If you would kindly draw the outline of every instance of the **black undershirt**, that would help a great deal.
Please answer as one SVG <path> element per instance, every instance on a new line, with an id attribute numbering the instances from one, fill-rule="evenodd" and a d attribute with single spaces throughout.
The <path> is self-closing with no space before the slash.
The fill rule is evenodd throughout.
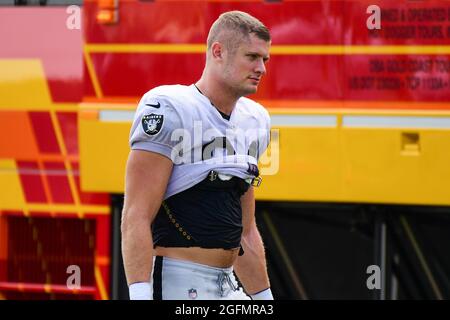
<path id="1" fill-rule="evenodd" d="M 152 225 L 154 246 L 167 247 L 194 247 L 231 249 L 240 247 L 242 228 L 242 211 L 240 197 L 248 190 L 249 185 L 243 180 L 234 176 L 231 180 L 223 181 L 218 178 L 212 182 L 207 176 L 203 181 L 188 189 L 165 199 Z"/>

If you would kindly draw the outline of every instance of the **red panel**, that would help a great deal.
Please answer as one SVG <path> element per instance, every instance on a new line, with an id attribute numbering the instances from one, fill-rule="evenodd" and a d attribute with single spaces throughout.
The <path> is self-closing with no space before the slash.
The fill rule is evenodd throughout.
<path id="1" fill-rule="evenodd" d="M 40 257 L 38 259 L 37 250 L 38 244 L 40 244 L 37 230 L 33 231 L 35 229 L 34 220 L 32 219 L 20 217 L 8 217 L 9 238 L 8 241 L 9 251 L 15 253 L 9 261 L 8 272 L 8 281 L 19 282 L 23 282 L 46 283 L 46 275 L 42 268 Z"/>
<path id="2" fill-rule="evenodd" d="M 37 162 L 32 162 L 18 161 L 17 165 L 19 169 L 19 174 L 22 185 L 24 191 L 26 202 L 39 202 L 43 203 L 48 201 L 46 197 L 40 172 Z"/>
<path id="3" fill-rule="evenodd" d="M 84 26 L 87 43 L 205 43 L 210 26 L 221 13 L 231 10 L 242 10 L 257 17 L 271 29 L 274 44 L 334 44 L 341 43 L 342 29 L 342 15 L 343 1 L 311 1 L 272 3 L 268 1 L 231 2 L 189 1 L 151 2 L 125 1 L 120 4 L 120 24 L 112 26 L 101 25 L 96 22 L 97 4 L 87 1 L 84 5 Z"/>
<path id="4" fill-rule="evenodd" d="M 419 1 L 407 1 L 378 0 L 369 2 L 365 1 L 299 1 L 272 3 L 266 1 L 256 2 L 214 2 L 202 1 L 188 2 L 184 1 L 154 2 L 126 1 L 120 5 L 120 24 L 115 26 L 101 25 L 96 22 L 97 4 L 88 1 L 84 7 L 86 36 L 88 43 L 205 43 L 210 26 L 221 13 L 231 10 L 241 10 L 249 13 L 260 19 L 271 31 L 274 44 L 432 44 L 449 44 L 450 40 L 447 36 L 447 4 L 441 0 Z M 383 38 L 373 37 L 373 33 L 367 29 L 366 23 L 369 16 L 366 12 L 368 5 L 378 5 L 382 10 L 382 29 L 379 33 Z M 420 19 L 417 9 L 436 8 L 445 10 L 442 22 L 436 19 L 426 22 Z M 392 37 L 392 26 L 416 25 L 416 38 Z M 418 26 L 442 24 L 442 38 L 437 38 L 420 31 Z"/>
<path id="5" fill-rule="evenodd" d="M 8 251 L 8 229 L 7 220 L 6 216 L 1 216 L 0 214 L 0 281 L 5 281 L 7 277 L 7 263 L 9 254 Z"/>
<path id="6" fill-rule="evenodd" d="M 66 272 L 68 265 L 78 265 L 81 270 L 81 286 L 91 286 L 95 284 L 94 271 L 94 250 L 90 246 L 95 236 L 96 224 L 95 220 L 39 218 L 8 217 L 9 235 L 9 250 L 15 254 L 9 261 L 7 282 L 24 282 L 42 284 L 50 280 L 51 284 L 65 284 L 68 276 Z"/>
<path id="7" fill-rule="evenodd" d="M 61 294 L 75 294 L 73 295 L 80 294 L 94 294 L 96 290 L 94 286 L 82 286 L 77 290 L 73 290 L 68 288 L 66 284 L 45 284 L 27 283 L 9 282 L 5 282 L 1 281 L 0 284 L 0 291 L 23 291 L 29 293 L 36 293 L 49 292 Z"/>
<path id="8" fill-rule="evenodd" d="M 123 3 L 120 8 L 120 23 L 113 26 L 100 25 L 95 21 L 96 7 L 91 1 L 85 4 L 85 29 L 87 41 L 93 43 L 204 43 L 210 26 L 220 13 L 234 9 L 246 11 L 262 20 L 270 29 L 274 45 L 287 44 L 316 45 L 450 45 L 450 9 L 446 2 L 435 0 L 423 2 L 381 0 L 369 3 L 365 1 L 299 1 L 272 3 L 264 2 L 223 2 L 201 1 L 188 3 L 183 1 L 147 2 L 132 1 Z M 384 56 L 362 55 L 318 55 L 273 55 L 268 67 L 268 75 L 261 83 L 258 93 L 251 97 L 258 100 L 309 100 L 416 101 L 421 102 L 450 101 L 450 55 L 430 55 L 426 56 L 401 54 Z M 199 78 L 203 68 L 203 54 L 103 54 L 93 54 L 95 67 L 105 96 L 116 96 L 138 97 L 153 87 L 163 84 L 190 84 Z M 397 72 L 389 71 L 372 71 L 371 66 L 376 59 L 386 63 L 399 63 L 406 59 L 412 63 L 426 59 L 442 64 L 442 70 L 418 71 Z M 369 16 L 366 12 L 367 6 L 377 4 L 382 10 L 382 30 L 374 32 L 368 29 L 366 23 Z M 415 32 L 413 37 L 402 36 L 399 32 L 405 28 L 414 28 Z M 429 18 L 421 9 L 434 9 L 442 13 Z M 364 80 L 374 76 L 375 85 L 371 88 L 364 88 Z M 410 82 L 411 77 L 419 78 L 420 86 Z M 431 28 L 441 28 L 439 32 L 430 32 Z"/>
<path id="9" fill-rule="evenodd" d="M 438 0 L 418 1 L 406 1 L 379 0 L 370 2 L 364 1 L 350 1 L 344 2 L 344 10 L 345 14 L 341 14 L 345 19 L 345 44 L 353 44 L 394 45 L 446 45 L 450 44 L 450 40 L 447 29 L 450 25 L 448 14 L 449 5 L 447 1 Z M 366 10 L 369 5 L 378 5 L 381 9 L 381 30 L 375 32 L 367 30 L 366 23 L 368 16 Z M 417 9 L 439 9 L 445 15 L 441 21 L 442 16 L 438 14 L 428 15 L 422 15 L 423 11 Z M 439 33 L 428 33 L 432 30 L 423 26 L 440 26 L 442 30 L 442 37 L 437 37 Z M 428 16 L 432 19 L 427 21 Z"/>
<path id="10" fill-rule="evenodd" d="M 29 116 L 32 124 L 39 149 L 41 153 L 61 153 L 58 145 L 57 140 L 51 120 L 49 112 L 29 112 Z"/>
<path id="11" fill-rule="evenodd" d="M 69 16 L 65 6 L 53 7 L 31 7 L 3 7 L 0 11 L 0 38 L 2 42 L 0 49 L 0 58 L 31 59 L 38 59 L 42 61 L 44 70 L 53 100 L 58 102 L 67 101 L 80 101 L 82 96 L 83 69 L 82 50 L 82 34 L 81 30 L 67 28 L 66 23 Z"/>
<path id="12" fill-rule="evenodd" d="M 53 203 L 74 203 L 72 196 L 70 188 L 66 170 L 63 163 L 51 162 L 45 162 L 44 167 L 46 171 L 46 174 L 52 196 Z"/>
<path id="13" fill-rule="evenodd" d="M 0 213 L 5 216 L 18 216 L 23 217 L 24 215 L 25 214 L 21 211 L 14 211 L 4 210 L 0 210 Z"/>
<path id="14" fill-rule="evenodd" d="M 117 96 L 140 96 L 153 87 L 164 84 L 191 84 L 199 79 L 204 65 L 204 54 L 155 55 L 147 54 L 94 54 L 93 59 L 104 95 Z M 107 68 L 100 67 L 107 65 Z"/>
<path id="15" fill-rule="evenodd" d="M 82 100 L 83 94 L 83 84 L 81 79 L 66 80 L 52 79 L 48 79 L 48 84 L 52 98 L 52 102 L 78 102 Z"/>
<path id="16" fill-rule="evenodd" d="M 97 234 L 96 245 L 97 255 L 100 256 L 109 256 L 110 252 L 110 240 L 109 242 L 111 230 L 110 229 L 110 217 L 108 216 L 97 216 L 97 225 L 96 236 Z"/>
<path id="17" fill-rule="evenodd" d="M 267 74 L 263 79 L 256 94 L 249 98 L 260 100 L 271 99 L 279 99 L 284 100 L 288 99 L 311 100 L 321 99 L 337 100 L 343 98 L 343 78 L 342 67 L 343 57 L 331 55 L 306 55 L 302 56 L 272 56 L 267 66 Z"/>
<path id="18" fill-rule="evenodd" d="M 261 2 L 217 3 L 205 1 L 192 2 L 175 1 L 146 3 L 136 2 L 125 2 L 120 8 L 120 24 L 113 26 L 100 25 L 95 21 L 96 5 L 88 2 L 85 6 L 85 26 L 87 42 L 98 43 L 205 43 L 210 26 L 220 13 L 233 9 L 242 10 L 254 15 L 266 23 L 271 30 L 274 44 L 336 44 L 342 42 L 342 3 L 320 1 L 275 3 Z M 191 84 L 200 78 L 204 65 L 204 54 L 92 54 L 94 64 L 104 96 L 140 96 L 153 87 L 164 84 Z M 279 56 L 273 58 L 269 66 L 269 78 L 263 81 L 256 99 L 337 99 L 342 97 L 341 79 L 335 67 L 342 58 L 332 57 Z M 292 70 L 303 70 L 300 75 Z"/>
<path id="19" fill-rule="evenodd" d="M 390 55 L 375 56 L 372 55 L 368 56 L 347 56 L 345 59 L 345 67 L 344 74 L 346 74 L 345 80 L 342 84 L 345 90 L 345 98 L 351 100 L 368 100 L 377 101 L 389 100 L 412 101 L 426 101 L 437 102 L 450 101 L 450 55 L 445 56 L 401 55 L 394 56 Z"/>
<path id="20" fill-rule="evenodd" d="M 110 236 L 111 232 L 110 225 L 110 216 L 101 216 L 96 219 L 97 223 L 96 236 L 96 251 L 97 257 L 110 257 Z M 109 265 L 101 265 L 100 268 L 101 273 L 104 284 L 105 289 L 108 293 L 109 291 L 110 274 L 109 276 L 110 270 Z"/>
<path id="21" fill-rule="evenodd" d="M 345 91 L 344 98 L 350 100 L 367 100 L 382 101 L 386 100 L 409 101 L 424 101 L 437 102 L 450 101 L 450 55 L 365 55 L 363 56 L 345 56 L 345 67 L 343 71 L 345 78 L 343 85 Z M 370 31 L 365 27 L 368 14 L 364 13 L 368 4 L 361 1 L 345 2 L 345 44 L 372 45 L 450 45 L 450 23 L 448 2 L 438 1 L 415 2 L 411 1 L 376 1 L 370 4 L 377 4 L 382 10 L 381 17 L 381 30 Z M 432 28 L 441 28 L 441 38 L 438 32 L 432 32 Z M 430 15 L 431 10 L 426 11 L 423 9 L 433 9 L 434 13 Z M 413 67 L 404 68 L 406 64 Z M 420 65 L 425 67 L 416 67 Z"/>
<path id="22" fill-rule="evenodd" d="M 94 295 L 86 294 L 75 294 L 47 293 L 27 292 L 5 291 L 1 293 L 6 297 L 7 300 L 92 300 Z"/>
<path id="23" fill-rule="evenodd" d="M 305 56 L 272 56 L 267 68 L 267 74 L 259 86 L 258 93 L 250 97 L 257 100 L 277 99 L 282 100 L 366 100 L 381 101 L 391 100 L 406 101 L 450 101 L 450 76 L 448 71 L 450 67 L 450 56 L 425 56 L 417 55 L 411 56 L 399 55 L 395 56 L 353 55 L 345 56 L 325 55 Z M 191 84 L 198 80 L 203 66 L 200 55 L 166 55 L 136 54 L 136 60 L 140 60 L 145 70 L 154 70 L 148 76 L 136 77 L 139 73 L 126 63 L 126 55 L 116 54 L 96 55 L 96 64 L 100 65 L 106 60 L 110 61 L 110 68 L 106 70 L 101 79 L 104 95 L 109 96 L 139 96 L 154 87 L 164 84 Z M 387 72 L 376 73 L 370 71 L 371 61 L 382 60 L 385 65 L 393 62 L 398 64 L 406 59 L 414 62 L 426 60 L 432 61 L 434 66 L 430 72 Z M 371 89 L 360 89 L 361 85 L 355 84 L 355 79 L 360 82 L 366 77 L 374 77 L 376 82 Z M 190 63 L 190 68 L 181 68 L 176 72 L 170 67 L 163 67 L 168 65 L 175 66 L 174 61 Z M 417 87 L 408 83 L 410 77 L 418 77 L 421 84 Z M 119 77 L 123 74 L 134 74 L 130 77 Z M 400 83 L 400 85 L 391 85 L 392 81 Z"/>
<path id="24" fill-rule="evenodd" d="M 183 54 L 173 55 L 151 54 L 97 54 L 94 59 L 96 67 L 103 65 L 108 61 L 109 67 L 105 69 L 98 68 L 105 73 L 99 72 L 104 95 L 119 95 L 126 96 L 141 95 L 155 86 L 166 84 L 184 84 L 189 85 L 195 82 L 200 78 L 204 64 L 204 54 Z M 342 99 L 344 86 L 342 69 L 344 57 L 340 56 L 327 55 L 317 56 L 306 55 L 308 56 L 273 56 L 267 66 L 267 76 L 263 79 L 257 94 L 252 97 L 258 99 Z M 123 78 L 124 74 L 129 76 Z"/>
<path id="25" fill-rule="evenodd" d="M 77 112 L 58 112 L 57 115 L 58 121 L 60 125 L 66 149 L 69 155 L 78 155 L 78 139 Z"/>
<path id="26" fill-rule="evenodd" d="M 78 219 L 79 217 L 77 212 L 70 213 L 66 212 L 57 212 L 59 211 L 53 212 L 44 212 L 30 211 L 30 214 L 32 217 L 51 218 L 57 217 L 59 219 Z"/>
<path id="27" fill-rule="evenodd" d="M 89 193 L 81 191 L 80 182 L 79 171 L 79 167 L 78 163 L 72 162 L 71 164 L 72 168 L 76 173 L 74 177 L 75 179 L 76 184 L 81 203 L 84 204 L 100 205 L 104 205 L 109 206 L 110 202 L 109 194 L 105 193 Z"/>
<path id="28" fill-rule="evenodd" d="M 95 96 L 95 91 L 93 86 L 93 82 L 88 71 L 87 67 L 86 62 L 83 64 L 84 74 L 83 89 L 83 93 L 84 97 L 88 96 L 92 97 Z"/>

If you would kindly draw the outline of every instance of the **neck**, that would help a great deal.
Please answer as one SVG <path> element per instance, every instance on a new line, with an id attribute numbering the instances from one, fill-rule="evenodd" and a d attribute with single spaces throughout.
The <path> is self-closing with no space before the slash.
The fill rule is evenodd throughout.
<path id="1" fill-rule="evenodd" d="M 225 85 L 213 79 L 208 74 L 204 73 L 196 85 L 200 90 L 212 103 L 218 110 L 225 114 L 230 115 L 234 108 L 239 97 L 232 94 L 231 90 Z"/>

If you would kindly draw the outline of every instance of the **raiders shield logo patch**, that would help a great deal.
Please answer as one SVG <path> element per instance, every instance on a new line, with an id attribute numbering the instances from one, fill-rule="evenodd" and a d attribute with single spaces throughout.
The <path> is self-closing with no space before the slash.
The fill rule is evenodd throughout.
<path id="1" fill-rule="evenodd" d="M 164 116 L 151 113 L 153 114 L 145 115 L 142 118 L 142 125 L 144 132 L 148 135 L 153 136 L 159 133 L 161 129 L 163 124 Z"/>

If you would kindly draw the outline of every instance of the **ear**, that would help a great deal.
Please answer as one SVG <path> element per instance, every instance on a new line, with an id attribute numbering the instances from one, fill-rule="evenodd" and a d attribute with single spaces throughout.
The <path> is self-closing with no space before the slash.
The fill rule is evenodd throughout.
<path id="1" fill-rule="evenodd" d="M 211 47 L 212 58 L 213 57 L 215 59 L 222 59 L 223 57 L 223 48 L 222 44 L 218 42 L 214 42 Z"/>

